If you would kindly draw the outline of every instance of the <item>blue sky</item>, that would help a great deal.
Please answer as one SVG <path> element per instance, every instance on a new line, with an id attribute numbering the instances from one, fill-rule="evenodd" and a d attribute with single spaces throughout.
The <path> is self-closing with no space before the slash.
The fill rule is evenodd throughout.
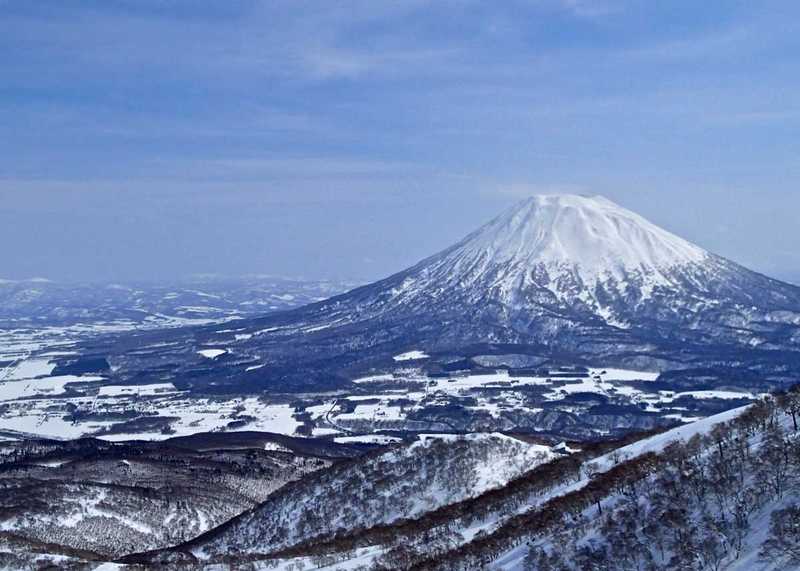
<path id="1" fill-rule="evenodd" d="M 800 191 L 800 145 L 800 6 L 797 2 L 554 0 L 520 2 L 422 1 L 330 1 L 0 0 L 0 278 L 43 276 L 58 280 L 164 279 L 209 272 L 369 279 L 384 276 L 450 244 L 519 198 L 539 192 L 601 193 L 700 245 L 772 275 L 800 275 Z"/>

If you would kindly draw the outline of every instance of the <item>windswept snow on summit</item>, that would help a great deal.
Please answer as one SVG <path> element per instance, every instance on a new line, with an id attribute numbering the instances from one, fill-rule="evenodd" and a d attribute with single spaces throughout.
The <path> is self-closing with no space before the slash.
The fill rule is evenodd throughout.
<path id="1" fill-rule="evenodd" d="M 709 261 L 713 255 L 605 198 L 570 195 L 540 195 L 520 202 L 449 249 L 421 263 L 391 292 L 396 299 L 408 301 L 422 296 L 445 297 L 466 296 L 470 303 L 497 303 L 508 312 L 526 312 L 529 320 L 531 312 L 551 315 L 550 311 L 542 311 L 542 307 L 553 303 L 593 315 L 612 327 L 628 330 L 632 321 L 630 312 L 656 295 L 671 290 L 688 300 L 694 292 L 685 291 L 687 287 L 704 283 Z"/>
<path id="2" fill-rule="evenodd" d="M 600 196 L 542 195 L 529 198 L 495 219 L 459 244 L 451 254 L 464 268 L 473 268 L 481 261 L 497 265 L 511 263 L 523 270 L 542 264 L 553 267 L 574 270 L 587 285 L 602 277 L 612 277 L 622 281 L 630 272 L 652 273 L 683 265 L 703 262 L 708 254 L 702 249 L 660 228 L 638 215 Z"/>
<path id="3" fill-rule="evenodd" d="M 750 322 L 753 312 L 770 312 L 767 318 L 794 323 L 800 303 L 799 290 L 757 274 L 709 252 L 661 228 L 637 214 L 599 196 L 541 195 L 522 201 L 448 249 L 379 284 L 383 291 L 373 291 L 381 316 L 404 309 L 417 316 L 445 306 L 464 313 L 462 319 L 486 320 L 477 317 L 491 311 L 491 319 L 516 330 L 538 329 L 546 338 L 556 334 L 576 321 L 601 323 L 619 330 L 632 329 L 651 319 L 680 321 L 680 329 L 697 329 L 705 314 L 727 312 L 710 318 L 708 325 L 715 327 L 721 322 Z M 748 338 L 757 345 L 761 342 L 750 334 Z M 792 307 L 786 315 L 778 311 Z"/>

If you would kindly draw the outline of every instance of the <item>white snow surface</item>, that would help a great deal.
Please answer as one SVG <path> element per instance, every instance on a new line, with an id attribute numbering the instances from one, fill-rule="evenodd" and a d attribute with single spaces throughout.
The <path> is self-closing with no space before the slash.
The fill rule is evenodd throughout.
<path id="1" fill-rule="evenodd" d="M 393 357 L 394 361 L 399 362 L 405 361 L 426 359 L 430 356 L 419 350 L 413 350 L 408 352 L 397 355 Z"/>
<path id="2" fill-rule="evenodd" d="M 548 446 L 529 443 L 498 433 L 476 433 L 466 435 L 430 434 L 409 445 L 392 448 L 366 462 L 362 461 L 346 472 L 335 471 L 323 481 L 310 480 L 304 489 L 292 489 L 276 494 L 272 499 L 219 535 L 193 548 L 192 553 L 203 559 L 230 552 L 264 554 L 319 537 L 340 534 L 350 530 L 391 523 L 401 519 L 412 519 L 431 511 L 502 486 L 542 463 L 552 460 L 554 454 Z M 309 528 L 309 519 L 318 523 Z"/>
<path id="3" fill-rule="evenodd" d="M 617 449 L 605 455 L 591 461 L 597 468 L 604 471 L 613 467 L 620 462 L 643 455 L 649 452 L 660 453 L 671 443 L 679 441 L 686 442 L 694 436 L 700 434 L 708 434 L 717 425 L 731 420 L 742 414 L 751 405 L 746 405 L 695 421 L 689 424 L 675 428 Z"/>
<path id="4" fill-rule="evenodd" d="M 215 359 L 220 356 L 226 354 L 228 351 L 225 349 L 206 349 L 197 351 L 198 354 L 209 359 Z"/>
<path id="5" fill-rule="evenodd" d="M 41 395 L 52 396 L 64 394 L 66 385 L 70 383 L 102 381 L 104 377 L 92 376 L 83 377 L 72 375 L 61 375 L 63 376 L 47 377 L 20 381 L 0 382 L 0 401 L 10 401 L 26 397 Z"/>
<path id="6" fill-rule="evenodd" d="M 366 434 L 364 435 L 338 437 L 334 437 L 333 441 L 340 444 L 357 443 L 363 443 L 387 445 L 403 441 L 400 438 L 388 435 L 378 434 Z"/>
<path id="7" fill-rule="evenodd" d="M 708 255 L 706 251 L 655 225 L 639 215 L 600 196 L 556 195 L 536 195 L 516 205 L 462 241 L 447 257 L 458 259 L 462 267 L 474 268 L 476 263 L 504 264 L 510 262 L 524 270 L 538 264 L 561 268 L 568 267 L 576 272 L 587 285 L 605 277 L 624 279 L 631 271 L 657 275 L 673 267 L 703 262 Z"/>
<path id="8" fill-rule="evenodd" d="M 48 359 L 26 359 L 11 365 L 5 370 L 0 373 L 0 380 L 19 380 L 32 379 L 38 377 L 50 375 L 55 368 L 55 364 L 51 364 Z"/>
<path id="9" fill-rule="evenodd" d="M 153 395 L 176 392 L 175 386 L 171 383 L 158 383 L 147 385 L 108 385 L 99 388 L 98 396 L 134 396 Z"/>
<path id="10" fill-rule="evenodd" d="M 614 450 L 586 463 L 595 471 L 604 472 L 621 463 L 650 452 L 661 453 L 669 444 L 679 441 L 685 442 L 697 435 L 708 434 L 716 425 L 727 422 L 737 417 L 749 408 L 750 405 L 733 409 L 681 426 Z M 522 561 L 528 549 L 525 544 L 511 549 L 494 561 L 489 568 L 495 571 L 524 571 Z M 578 490 L 590 483 L 590 477 L 585 477 L 577 482 L 555 489 L 549 496 L 550 497 Z"/>

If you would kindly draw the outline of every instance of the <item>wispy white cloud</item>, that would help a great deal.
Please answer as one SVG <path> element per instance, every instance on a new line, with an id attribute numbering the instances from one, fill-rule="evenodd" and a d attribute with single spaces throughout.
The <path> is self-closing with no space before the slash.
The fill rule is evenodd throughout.
<path id="1" fill-rule="evenodd" d="M 0 129 L 0 193 L 7 197 L 59 195 L 67 188 L 145 196 L 147 201 L 174 200 L 176 213 L 194 197 L 234 203 L 237 216 L 250 204 L 319 201 L 337 215 L 391 198 L 424 204 L 405 213 L 413 221 L 438 200 L 443 219 L 480 220 L 488 208 L 534 193 L 606 193 L 621 197 L 660 192 L 718 213 L 721 200 L 706 191 L 712 184 L 725 189 L 744 183 L 760 189 L 777 188 L 791 197 L 790 178 L 799 173 L 792 130 L 800 118 L 794 96 L 797 90 L 798 8 L 787 3 L 775 14 L 747 4 L 670 3 L 615 0 L 514 0 L 496 3 L 473 0 L 414 0 L 406 2 L 277 0 L 258 2 L 232 0 L 224 3 L 10 2 L 0 12 L 0 70 Z M 37 225 L 36 210 L 52 203 L 28 199 L 30 227 Z M 695 225 L 698 238 L 715 227 L 705 214 Z M 454 196 L 461 197 L 458 217 L 447 217 Z M 235 234 L 240 226 L 216 218 L 215 223 Z M 658 206 L 669 223 L 670 199 Z M 62 212 L 70 212 L 74 201 L 63 199 Z M 730 236 L 742 236 L 741 226 L 731 226 Z M 759 202 L 752 196 L 741 203 L 747 208 Z M 81 207 L 89 211 L 97 201 L 87 199 Z M 717 218 L 736 219 L 730 208 Z M 192 13 L 179 13 L 178 5 L 192 6 Z M 676 207 L 673 220 L 687 219 Z"/>

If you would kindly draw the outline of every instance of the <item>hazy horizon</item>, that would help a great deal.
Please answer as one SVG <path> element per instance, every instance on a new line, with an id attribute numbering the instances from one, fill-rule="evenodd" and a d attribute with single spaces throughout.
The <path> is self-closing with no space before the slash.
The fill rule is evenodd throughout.
<path id="1" fill-rule="evenodd" d="M 119 282 L 177 280 L 196 274 L 263 274 L 367 281 L 390 275 L 452 244 L 525 195 L 555 192 L 603 195 L 685 239 L 767 275 L 794 281 L 800 280 L 798 162 L 795 136 L 800 118 L 798 45 L 800 5 L 778 1 L 768 11 L 744 1 L 707 5 L 681 1 L 667 5 L 615 0 L 548 0 L 487 5 L 470 1 L 435 3 L 212 2 L 32 1 L 0 1 L 2 82 L 0 102 L 0 237 L 3 279 L 46 278 L 61 282 Z"/>

